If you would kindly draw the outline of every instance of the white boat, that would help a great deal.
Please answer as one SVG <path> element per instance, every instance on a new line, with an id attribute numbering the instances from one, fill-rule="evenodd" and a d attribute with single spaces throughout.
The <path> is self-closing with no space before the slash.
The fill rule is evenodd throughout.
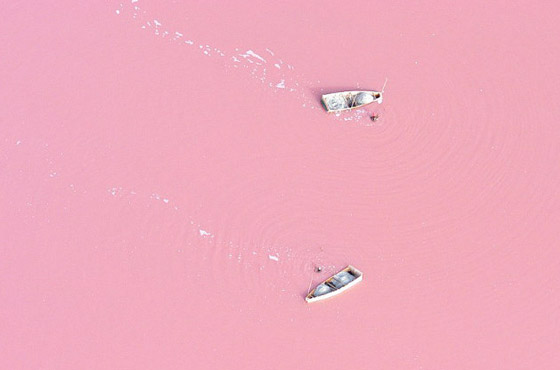
<path id="1" fill-rule="evenodd" d="M 376 102 L 380 104 L 383 99 L 383 93 L 376 91 L 342 91 L 344 92 L 339 92 L 322 95 L 322 102 L 327 112 L 339 112 L 358 108 Z"/>
<path id="2" fill-rule="evenodd" d="M 313 302 L 327 299 L 339 294 L 362 281 L 363 273 L 350 265 L 349 266 L 326 280 L 320 284 L 312 291 L 305 298 L 307 302 Z"/>

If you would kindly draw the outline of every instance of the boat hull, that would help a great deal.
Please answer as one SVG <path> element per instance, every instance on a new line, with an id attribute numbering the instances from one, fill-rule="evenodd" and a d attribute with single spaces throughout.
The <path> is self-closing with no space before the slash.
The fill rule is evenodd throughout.
<path id="1" fill-rule="evenodd" d="M 320 284 L 307 295 L 305 299 L 309 303 L 324 300 L 336 296 L 349 289 L 357 284 L 362 281 L 363 277 L 363 273 L 357 269 L 350 265 L 336 274 L 330 277 L 324 281 Z M 355 277 L 353 280 L 336 289 L 332 289 L 332 290 L 326 293 L 319 295 L 315 295 L 318 288 L 322 286 L 335 286 L 331 283 L 336 280 L 336 276 L 339 276 L 344 273 L 348 273 Z"/>
<path id="2" fill-rule="evenodd" d="M 333 113 L 349 110 L 356 109 L 370 104 L 376 102 L 380 104 L 382 101 L 382 92 L 372 91 L 344 91 L 341 92 L 326 94 L 322 96 L 322 103 L 328 113 L 335 112 Z"/>

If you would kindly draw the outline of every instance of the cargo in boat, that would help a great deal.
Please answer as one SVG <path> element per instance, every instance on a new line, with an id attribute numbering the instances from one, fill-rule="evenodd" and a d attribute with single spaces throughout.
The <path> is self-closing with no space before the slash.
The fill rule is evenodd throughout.
<path id="1" fill-rule="evenodd" d="M 382 92 L 374 91 L 346 91 L 342 92 L 339 92 L 322 95 L 322 103 L 327 111 L 328 112 L 339 112 L 359 108 L 372 103 L 376 102 L 380 104 L 382 101 Z"/>

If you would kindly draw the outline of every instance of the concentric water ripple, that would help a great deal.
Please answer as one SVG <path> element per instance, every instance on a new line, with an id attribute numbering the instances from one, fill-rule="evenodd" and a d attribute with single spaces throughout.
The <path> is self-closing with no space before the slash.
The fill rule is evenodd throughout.
<path id="1" fill-rule="evenodd" d="M 534 179 L 547 176 L 535 163 L 553 161 L 557 155 L 550 145 L 534 146 L 541 139 L 530 123 L 551 113 L 536 109 L 538 99 L 525 90 L 522 104 L 508 111 L 502 108 L 511 105 L 511 94 L 493 87 L 462 62 L 445 66 L 425 77 L 414 70 L 402 69 L 402 75 L 391 77 L 383 104 L 337 115 L 328 115 L 320 110 L 319 97 L 327 91 L 319 81 L 310 81 L 271 49 L 257 50 L 249 48 L 226 50 L 189 37 L 186 29 L 174 30 L 156 15 L 146 12 L 135 2 L 120 8 L 119 16 L 129 16 L 142 28 L 167 41 L 200 52 L 200 57 L 218 58 L 226 69 L 242 71 L 261 83 L 270 93 L 289 92 L 289 103 L 301 105 L 300 119 L 318 130 L 309 136 L 286 117 L 275 133 L 284 138 L 283 145 L 294 150 L 281 149 L 271 137 L 264 138 L 264 144 L 250 141 L 246 145 L 261 148 L 246 152 L 247 157 L 214 157 L 220 163 L 217 170 L 207 174 L 213 183 L 194 207 L 201 210 L 199 222 L 209 226 L 197 235 L 208 247 L 195 252 L 209 267 L 215 279 L 241 276 L 243 289 L 257 293 L 271 289 L 285 292 L 278 282 L 289 281 L 300 286 L 319 264 L 329 274 L 354 259 L 372 264 L 387 260 L 397 265 L 417 266 L 415 260 L 424 260 L 436 254 L 465 269 L 503 254 L 503 239 L 496 237 L 507 231 L 510 238 L 521 238 L 536 230 L 550 209 L 555 195 L 549 185 L 541 187 Z M 380 113 L 381 119 L 375 123 L 369 119 L 372 113 Z M 193 187 L 205 187 L 204 182 L 194 178 Z M 444 276 L 449 272 L 435 269 L 433 275 Z"/>

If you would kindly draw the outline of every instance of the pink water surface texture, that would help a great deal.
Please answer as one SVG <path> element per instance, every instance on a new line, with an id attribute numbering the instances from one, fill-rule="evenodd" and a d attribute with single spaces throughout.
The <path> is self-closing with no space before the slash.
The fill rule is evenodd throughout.
<path id="1" fill-rule="evenodd" d="M 59 1 L 2 1 L 0 54 L 0 369 L 484 369 L 560 369 L 560 48 L 560 1 L 281 1 L 63 0 Z M 380 90 L 387 79 L 383 103 L 337 115 L 326 113 L 319 102 L 322 93 L 344 90 Z M 337 297 L 308 305 L 304 298 L 309 289 L 350 263 L 364 273 L 364 281 Z"/>

